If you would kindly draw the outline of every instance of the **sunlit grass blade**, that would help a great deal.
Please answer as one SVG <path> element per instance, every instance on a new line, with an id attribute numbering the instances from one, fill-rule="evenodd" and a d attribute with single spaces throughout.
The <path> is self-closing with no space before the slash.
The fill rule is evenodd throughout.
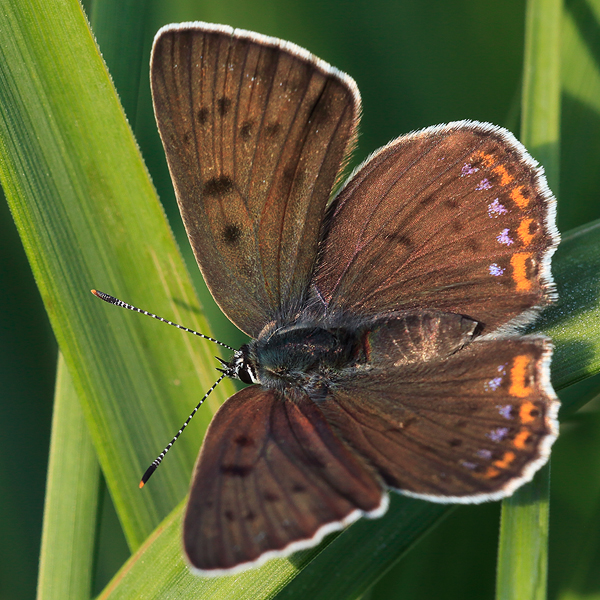
<path id="1" fill-rule="evenodd" d="M 501 524 L 498 557 L 498 570 L 496 590 L 496 597 L 500 599 L 523 599 L 542 600 L 546 597 L 549 507 L 550 463 L 537 472 L 532 481 L 521 488 L 512 496 L 502 502 Z"/>
<path id="2" fill-rule="evenodd" d="M 63 359 L 60 356 L 58 364 L 49 462 L 44 513 L 44 526 L 40 559 L 37 600 L 88 600 L 91 596 L 100 475 L 100 469 L 92 442 L 77 395 Z"/>
<path id="3" fill-rule="evenodd" d="M 544 166 L 550 188 L 558 195 L 560 161 L 560 96 L 561 92 L 560 71 L 560 28 L 562 17 L 562 0 L 529 0 L 527 4 L 521 128 L 521 141 Z M 537 473 L 533 481 L 520 488 L 502 503 L 501 522 L 497 567 L 496 598 L 500 600 L 542 600 L 546 597 L 547 581 L 550 465 L 548 464 Z"/>
<path id="4" fill-rule="evenodd" d="M 4 2 L 0 17 L 2 39 L 0 46 L 0 179 L 57 338 L 82 405 L 109 489 L 131 548 L 136 548 L 185 494 L 201 434 L 219 400 L 232 390 L 229 383 L 221 387 L 167 458 L 168 468 L 160 469 L 142 493 L 136 485 L 145 469 L 178 429 L 201 393 L 214 382 L 214 348 L 154 322 L 102 303 L 88 292 L 93 286 L 199 330 L 207 331 L 207 325 L 200 315 L 197 300 L 161 208 L 80 7 L 75 0 L 24 3 L 17 0 Z"/>

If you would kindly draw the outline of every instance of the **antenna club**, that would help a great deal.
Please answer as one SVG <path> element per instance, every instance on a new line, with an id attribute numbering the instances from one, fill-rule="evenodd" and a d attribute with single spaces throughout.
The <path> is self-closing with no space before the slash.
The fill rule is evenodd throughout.
<path id="1" fill-rule="evenodd" d="M 92 288 L 91 293 L 95 296 L 106 302 L 113 304 L 116 304 L 120 301 L 114 297 L 110 295 L 100 291 L 93 289 Z"/>
<path id="2" fill-rule="evenodd" d="M 158 465 L 155 460 L 148 468 L 144 474 L 141 480 L 139 485 L 139 489 L 143 488 L 145 484 L 149 479 L 156 469 Z"/>

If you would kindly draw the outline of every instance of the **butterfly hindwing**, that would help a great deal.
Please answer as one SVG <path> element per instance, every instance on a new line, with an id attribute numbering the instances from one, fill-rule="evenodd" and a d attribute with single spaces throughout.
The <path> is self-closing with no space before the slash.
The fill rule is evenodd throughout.
<path id="1" fill-rule="evenodd" d="M 442 360 L 406 362 L 393 369 L 388 360 L 382 368 L 374 361 L 370 371 L 338 382 L 319 406 L 334 429 L 346 443 L 373 466 L 388 486 L 408 494 L 440 502 L 477 502 L 504 497 L 530 478 L 546 460 L 557 433 L 558 402 L 549 381 L 550 344 L 545 338 L 524 337 L 519 339 L 477 340 Z"/>
<path id="2" fill-rule="evenodd" d="M 354 174 L 328 210 L 328 226 L 312 288 L 314 305 L 324 305 L 329 313 L 341 310 L 354 314 L 378 314 L 389 311 L 427 308 L 466 315 L 482 324 L 486 333 L 497 330 L 511 321 L 522 323 L 532 320 L 532 309 L 546 305 L 554 294 L 549 260 L 559 241 L 554 223 L 555 203 L 541 171 L 520 143 L 508 131 L 487 124 L 460 122 L 431 128 L 401 137 L 380 150 Z"/>
<path id="3" fill-rule="evenodd" d="M 211 422 L 197 463 L 184 523 L 184 548 L 192 566 L 206 574 L 215 574 L 231 568 L 244 568 L 277 555 L 284 555 L 315 544 L 328 532 L 341 528 L 364 514 L 375 516 L 385 511 L 387 497 L 374 473 L 335 436 L 319 410 L 304 392 L 292 389 L 285 392 L 252 386 L 239 391 L 223 405 Z"/>
<path id="4" fill-rule="evenodd" d="M 156 36 L 151 61 L 151 77 L 154 107 L 182 217 L 197 260 L 213 296 L 228 317 L 241 329 L 255 338 L 265 324 L 282 314 L 293 313 L 302 303 L 314 265 L 324 211 L 334 183 L 354 139 L 361 98 L 352 79 L 290 43 L 223 26 L 195 23 L 164 27 Z"/>

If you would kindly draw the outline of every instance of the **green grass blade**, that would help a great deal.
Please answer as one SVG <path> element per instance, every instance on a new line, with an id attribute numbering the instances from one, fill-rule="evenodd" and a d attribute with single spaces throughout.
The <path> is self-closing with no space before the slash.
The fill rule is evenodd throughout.
<path id="1" fill-rule="evenodd" d="M 560 156 L 560 114 L 561 82 L 560 77 L 562 4 L 562 0 L 529 0 L 527 4 L 521 126 L 521 141 L 544 167 L 549 185 L 557 197 L 559 192 Z"/>
<path id="2" fill-rule="evenodd" d="M 551 189 L 558 195 L 560 164 L 560 102 L 561 92 L 560 69 L 560 28 L 562 16 L 562 0 L 529 0 L 527 4 L 521 133 L 521 141 L 544 166 Z M 520 488 L 509 498 L 503 500 L 502 507 L 497 569 L 496 596 L 498 600 L 518 599 L 543 600 L 546 596 L 547 585 L 550 465 L 548 464 L 537 473 L 533 481 Z"/>
<path id="3" fill-rule="evenodd" d="M 558 301 L 552 306 L 545 310 L 536 323 L 534 331 L 542 332 L 551 337 L 555 346 L 555 351 L 552 363 L 552 380 L 556 389 L 562 389 L 589 377 L 600 373 L 600 277 L 600 221 L 596 221 L 563 234 L 561 243 L 553 259 L 553 272 L 559 295 Z M 561 406 L 561 412 L 569 407 Z"/>
<path id="4" fill-rule="evenodd" d="M 14 0 L 3 3 L 0 20 L 0 44 L 0 179 L 57 338 L 83 408 L 104 474 L 130 547 L 136 548 L 185 494 L 202 431 L 219 400 L 233 389 L 228 383 L 218 390 L 165 462 L 170 466 L 159 470 L 145 490 L 139 491 L 136 484 L 149 463 L 172 437 L 201 394 L 213 381 L 214 349 L 154 322 L 101 303 L 88 292 L 94 286 L 199 330 L 209 330 L 199 311 L 196 297 L 117 98 L 78 3 L 74 0 L 21 2 Z"/>
<path id="5" fill-rule="evenodd" d="M 550 463 L 537 472 L 532 481 L 521 488 L 514 495 L 502 501 L 501 524 L 498 557 L 498 569 L 496 591 L 496 597 L 500 599 L 522 599 L 541 600 L 546 598 L 549 508 Z"/>
<path id="6" fill-rule="evenodd" d="M 96 0 L 92 5 L 90 21 L 93 31 L 118 93 L 123 108 L 134 131 L 136 127 L 139 94 L 142 77 L 147 71 L 144 49 L 144 35 L 151 3 L 146 0 Z"/>
<path id="7" fill-rule="evenodd" d="M 37 596 L 37 600 L 88 600 L 91 595 L 100 474 L 100 468 L 78 398 L 65 364 L 61 356 L 58 363 L 46 497 Z"/>

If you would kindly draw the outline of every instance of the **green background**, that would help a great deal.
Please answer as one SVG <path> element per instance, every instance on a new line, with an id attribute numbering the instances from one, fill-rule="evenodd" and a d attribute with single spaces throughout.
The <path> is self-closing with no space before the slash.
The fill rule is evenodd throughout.
<path id="1" fill-rule="evenodd" d="M 219 22 L 294 41 L 354 77 L 363 97 L 363 117 L 356 162 L 396 136 L 426 126 L 465 118 L 489 121 L 510 128 L 518 135 L 525 7 L 524 2 L 439 1 L 425 2 L 361 1 L 185 2 L 181 0 L 151 1 L 143 18 L 144 66 L 148 63 L 151 40 L 157 28 L 166 23 L 188 20 Z M 33 278 L 6 204 L 0 204 L 0 331 L 0 431 L 4 452 L 0 467 L 0 599 L 33 598 L 35 591 L 57 349 Z M 569 592 L 600 595 L 600 451 L 600 415 L 594 402 L 567 422 L 553 452 L 550 539 L 549 597 L 562 597 Z M 600 78 L 578 79 L 577 65 L 585 59 L 594 62 L 597 74 L 600 55 L 600 3 L 577 1 L 566 2 L 563 35 L 579 58 L 564 56 L 558 229 L 565 231 L 599 217 L 600 142 Z M 403 598 L 492 598 L 500 505 L 496 503 L 473 507 L 460 507 L 375 586 L 371 598 L 394 597 L 400 588 Z M 139 83 L 120 76 L 119 64 L 107 52 L 105 56 L 156 187 L 198 290 L 203 287 L 183 232 L 154 123 L 146 67 Z M 100 590 L 128 554 L 106 494 L 100 542 L 96 591 Z M 202 296 L 217 337 L 235 345 L 243 340 Z M 564 393 L 592 397 L 597 381 L 589 380 Z M 102 6 L 86 5 L 88 15 Z M 122 33 L 125 39 L 133 35 L 126 28 Z M 103 36 L 97 31 L 101 51 Z"/>

